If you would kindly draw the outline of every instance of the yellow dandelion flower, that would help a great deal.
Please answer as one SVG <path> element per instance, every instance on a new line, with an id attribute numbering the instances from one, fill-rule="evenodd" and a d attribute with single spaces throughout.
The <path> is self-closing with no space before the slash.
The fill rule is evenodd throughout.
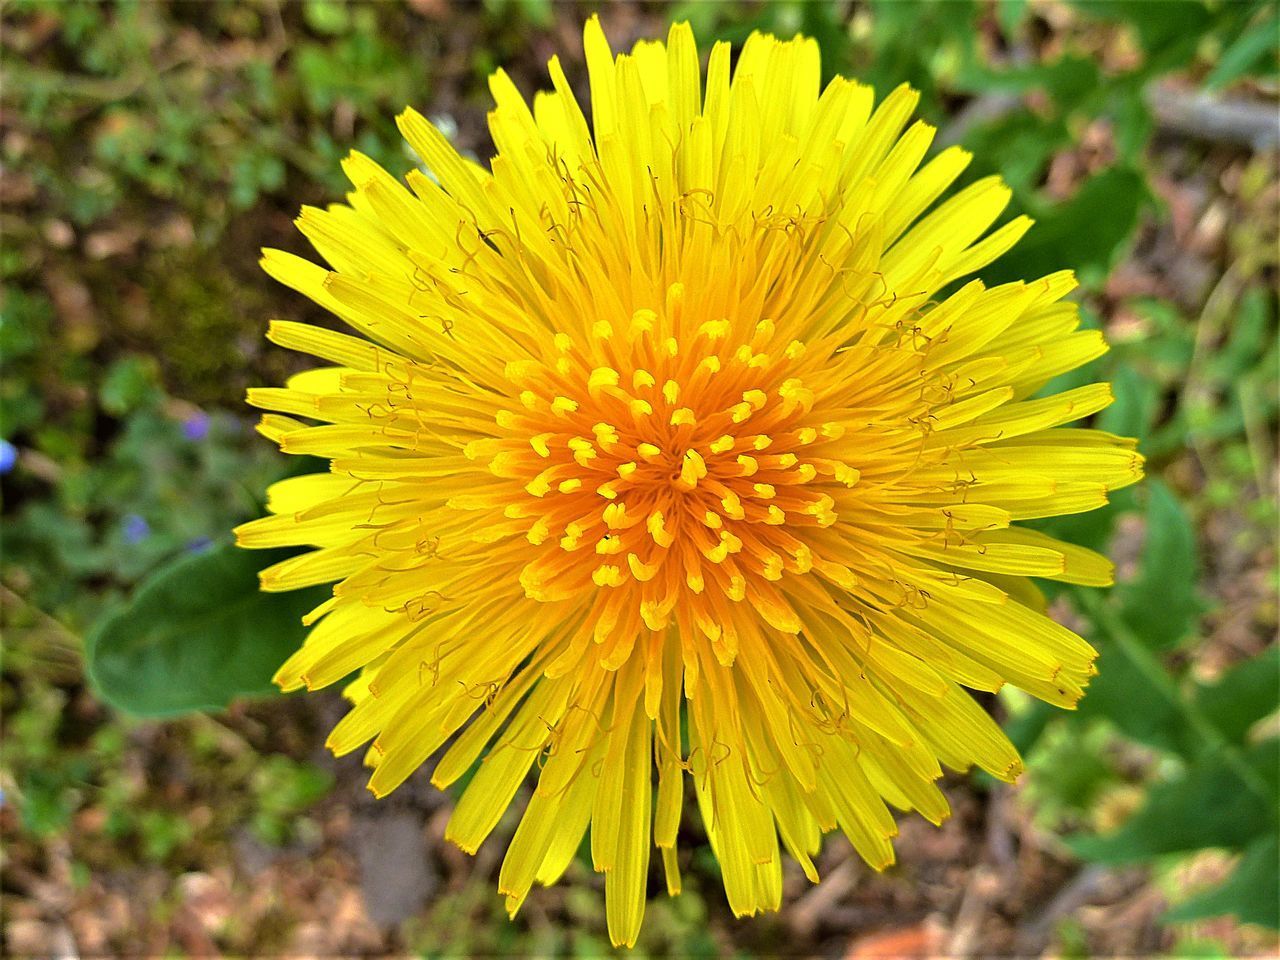
<path id="1" fill-rule="evenodd" d="M 1106 383 L 1039 397 L 1044 383 L 1106 351 L 1099 333 L 1079 330 L 1070 272 L 993 287 L 961 281 L 1009 249 L 1031 224 L 1020 217 L 989 233 L 1011 194 L 997 178 L 982 179 L 937 205 L 970 156 L 954 146 L 924 162 L 934 128 L 910 120 L 918 95 L 904 85 L 875 105 L 871 89 L 839 76 L 822 90 L 815 42 L 752 35 L 731 71 L 728 45 L 712 48 L 704 82 L 688 25 L 615 58 L 595 18 L 585 26 L 592 120 L 588 122 L 556 58 L 531 110 L 502 70 L 492 76 L 494 157 L 488 170 L 460 157 L 429 122 L 409 109 L 398 125 L 424 165 L 401 184 L 359 152 L 343 163 L 354 188 L 346 205 L 304 209 L 297 224 L 331 268 L 268 249 L 265 271 L 337 315 L 359 335 L 274 320 L 268 338 L 331 363 L 274 389 L 251 389 L 249 403 L 268 410 L 259 428 L 285 451 L 330 459 L 330 473 L 287 479 L 270 489 L 269 516 L 236 531 L 243 547 L 309 546 L 315 549 L 262 571 L 263 590 L 284 590 L 337 581 L 305 644 L 277 673 L 281 688 L 319 688 L 361 670 L 346 692 L 355 705 L 327 741 L 340 754 L 369 743 L 370 790 L 386 795 L 446 744 L 431 781 L 443 789 L 475 767 L 446 835 L 473 853 L 537 768 L 536 784 L 505 855 L 498 884 L 513 915 L 534 884 L 557 881 L 588 831 L 614 943 L 634 944 L 642 919 L 651 847 L 658 848 L 671 894 L 679 891 L 676 844 L 685 787 L 691 785 L 735 915 L 779 907 L 784 848 L 811 879 L 822 833 L 839 829 L 874 869 L 893 863 L 894 808 L 941 822 L 949 809 L 936 784 L 944 766 L 1013 778 L 1021 768 L 1014 747 L 962 688 L 995 691 L 1007 682 L 1051 703 L 1071 708 L 1094 672 L 1091 646 L 1047 617 L 1032 577 L 1106 586 L 1113 572 L 1107 559 L 1014 522 L 1093 509 L 1142 473 L 1133 441 L 1068 425 L 1112 401 Z"/>

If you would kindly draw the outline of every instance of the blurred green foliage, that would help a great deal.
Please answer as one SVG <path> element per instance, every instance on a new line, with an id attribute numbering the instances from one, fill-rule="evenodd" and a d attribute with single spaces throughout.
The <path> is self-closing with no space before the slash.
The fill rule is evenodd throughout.
<path id="1" fill-rule="evenodd" d="M 323 773 L 280 753 L 265 758 L 204 717 L 170 729 L 193 762 L 189 797 L 224 797 L 238 783 L 244 797 L 200 821 L 151 798 L 127 754 L 143 727 L 125 718 L 77 724 L 80 641 L 117 659 L 94 665 L 107 701 L 147 714 L 220 706 L 236 694 L 265 691 L 272 664 L 298 635 L 280 626 L 245 673 L 210 655 L 261 636 L 245 626 L 297 618 L 288 601 L 258 597 L 232 637 L 199 612 L 249 587 L 249 568 L 227 561 L 226 530 L 259 511 L 259 494 L 285 467 L 248 429 L 238 405 L 241 388 L 288 372 L 258 337 L 273 308 L 292 316 L 308 308 L 272 289 L 253 264 L 260 243 L 289 243 L 288 220 L 302 203 L 336 198 L 347 188 L 338 161 L 354 145 L 397 173 L 410 164 L 392 120 L 405 105 L 449 104 L 467 147 L 484 154 L 485 74 L 527 56 L 528 43 L 586 11 L 540 0 L 490 0 L 447 13 L 462 40 L 442 42 L 437 21 L 395 4 L 81 2 L 10 0 L 3 42 L 6 193 L 0 251 L 0 436 L 18 448 L 18 464 L 4 477 L 2 574 L 9 625 L 25 640 L 5 646 L 6 754 L 25 831 L 40 838 L 66 832 L 84 811 L 105 810 L 108 839 L 136 846 L 145 860 L 180 866 L 202 840 L 245 820 L 263 843 L 284 844 L 309 829 L 303 813 L 329 786 Z M 1097 512 L 1044 524 L 1066 538 L 1118 554 L 1138 536 L 1143 545 L 1109 595 L 1068 589 L 1055 596 L 1056 612 L 1075 617 L 1101 652 L 1100 672 L 1077 713 L 1063 714 L 1008 695 L 1006 728 L 1027 754 L 1039 814 L 1086 861 L 1154 863 L 1162 872 L 1202 847 L 1229 851 L 1236 865 L 1221 883 L 1181 900 L 1169 921 L 1223 914 L 1277 926 L 1276 714 L 1280 668 L 1274 649 L 1238 659 L 1209 677 L 1197 668 L 1208 622 L 1225 604 L 1204 546 L 1206 520 L 1225 510 L 1244 515 L 1232 549 L 1254 556 L 1278 524 L 1273 495 L 1277 386 L 1276 233 L 1266 196 L 1276 185 L 1269 158 L 1241 161 L 1235 209 L 1204 297 L 1113 293 L 1107 282 L 1149 225 L 1172 217 L 1158 179 L 1195 172 L 1201 152 L 1172 172 L 1156 153 L 1149 90 L 1167 76 L 1211 92 L 1275 82 L 1277 13 L 1274 3 L 1116 0 L 1044 5 L 1019 1 L 727 2 L 676 2 L 665 15 L 691 21 L 700 39 L 740 42 L 754 29 L 812 35 L 822 47 L 824 75 L 853 74 L 884 92 L 906 81 L 922 91 L 920 114 L 975 154 L 966 179 L 1001 172 L 1038 227 L 984 276 L 991 282 L 1077 269 L 1086 323 L 1107 323 L 1112 352 L 1055 386 L 1110 379 L 1118 398 L 1097 425 L 1139 438 L 1154 480 Z M 501 906 L 474 886 L 445 896 L 407 937 L 425 956 L 520 949 L 587 956 L 602 952 L 598 898 L 570 896 L 581 931 L 543 930 L 531 938 L 500 922 L 449 931 L 448 917 Z M 653 951 L 715 956 L 699 897 L 654 904 L 644 943 Z M 172 596 L 198 594 L 187 619 L 165 620 Z M 572 77 L 583 78 L 580 60 L 562 50 Z"/>

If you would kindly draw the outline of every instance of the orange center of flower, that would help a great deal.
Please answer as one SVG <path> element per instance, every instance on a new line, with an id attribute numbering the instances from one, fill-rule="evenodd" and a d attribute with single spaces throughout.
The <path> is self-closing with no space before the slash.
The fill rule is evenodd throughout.
<path id="1" fill-rule="evenodd" d="M 806 347 L 797 340 L 787 341 L 768 318 L 747 327 L 724 319 L 688 324 L 682 315 L 683 285 L 669 286 L 663 312 L 638 309 L 622 330 L 604 320 L 594 323 L 588 342 L 557 334 L 545 360 L 512 361 L 505 369 L 522 406 L 498 413 L 498 424 L 509 440 L 473 442 L 467 453 L 475 459 L 492 451 L 491 472 L 522 481 L 527 497 L 506 506 L 509 518 L 536 518 L 525 536 L 543 549 L 523 569 L 520 582 L 529 597 L 550 602 L 597 587 L 617 595 L 601 599 L 595 638 L 634 636 L 640 619 L 653 631 L 665 628 L 678 604 L 724 659 L 734 655 L 724 602 L 748 599 L 778 628 L 793 633 L 800 627 L 788 605 L 768 585 L 788 572 L 805 574 L 819 563 L 831 579 L 853 582 L 845 567 L 816 559 L 803 530 L 830 526 L 836 519 L 833 500 L 814 480 L 854 486 L 860 474 L 851 464 L 811 454 L 814 442 L 838 438 L 840 426 L 813 421 L 814 392 L 805 385 Z M 624 659 L 631 649 L 628 641 L 615 652 Z"/>

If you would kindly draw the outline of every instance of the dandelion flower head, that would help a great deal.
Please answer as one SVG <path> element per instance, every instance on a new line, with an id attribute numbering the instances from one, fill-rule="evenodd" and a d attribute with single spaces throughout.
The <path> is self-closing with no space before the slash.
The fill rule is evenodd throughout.
<path id="1" fill-rule="evenodd" d="M 1047 616 L 1032 577 L 1103 586 L 1113 577 L 1106 559 L 1016 523 L 1096 508 L 1142 472 L 1133 441 L 1069 425 L 1111 402 L 1105 383 L 1039 396 L 1047 381 L 1104 353 L 1101 334 L 1079 328 L 1070 272 L 990 287 L 970 277 L 1018 242 L 1031 223 L 1021 216 L 993 229 L 1011 194 L 998 178 L 981 179 L 939 203 L 970 157 L 955 146 L 926 159 L 935 129 L 911 118 L 918 94 L 903 85 L 876 103 L 872 89 L 839 76 L 822 89 L 815 42 L 751 35 L 732 66 L 728 45 L 714 45 L 704 72 L 688 25 L 616 57 L 594 17 L 585 27 L 590 121 L 555 58 L 531 108 L 502 70 L 491 77 L 494 156 L 488 169 L 462 158 L 422 115 L 406 110 L 398 125 L 422 163 L 401 183 L 359 152 L 343 163 L 353 187 L 344 205 L 303 209 L 297 225 L 329 266 L 268 249 L 264 269 L 343 320 L 353 334 L 273 320 L 268 338 L 330 364 L 248 396 L 265 413 L 259 429 L 287 452 L 329 459 L 329 472 L 286 479 L 269 490 L 270 515 L 237 530 L 242 546 L 314 548 L 261 572 L 266 591 L 335 583 L 304 645 L 276 675 L 283 689 L 324 687 L 360 671 L 345 690 L 354 705 L 327 741 L 338 754 L 367 746 L 371 791 L 384 796 L 444 747 L 430 777 L 442 789 L 472 771 L 446 835 L 473 853 L 532 779 L 498 882 L 513 915 L 532 887 L 561 877 L 589 830 L 592 866 L 604 874 L 607 926 L 615 944 L 634 944 L 643 917 L 650 855 L 656 849 L 671 894 L 680 889 L 677 843 L 686 789 L 692 791 L 733 912 L 743 916 L 780 906 L 783 850 L 813 879 L 822 834 L 838 829 L 876 870 L 894 862 L 895 809 L 943 821 L 942 770 L 977 766 L 1004 780 L 1021 771 L 1016 749 L 966 691 L 1013 686 L 1069 709 L 1095 671 L 1091 646 Z"/>

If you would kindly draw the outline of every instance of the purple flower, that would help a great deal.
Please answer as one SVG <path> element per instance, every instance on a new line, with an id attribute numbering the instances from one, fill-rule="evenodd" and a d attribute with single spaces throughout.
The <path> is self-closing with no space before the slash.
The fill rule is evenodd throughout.
<path id="1" fill-rule="evenodd" d="M 0 439 L 0 475 L 6 474 L 10 472 L 15 464 L 17 459 L 17 450 L 11 443 L 6 440 Z"/>
<path id="2" fill-rule="evenodd" d="M 201 553 L 206 551 L 213 546 L 213 541 L 208 536 L 201 536 L 190 541 L 186 546 L 187 553 Z"/>
<path id="3" fill-rule="evenodd" d="M 129 514 L 123 520 L 123 536 L 126 543 L 132 545 L 140 542 L 150 535 L 150 527 L 146 520 L 137 514 Z"/>
<path id="4" fill-rule="evenodd" d="M 202 411 L 198 411 L 184 420 L 182 426 L 184 435 L 190 442 L 199 442 L 208 435 L 210 423 L 210 417 Z"/>

